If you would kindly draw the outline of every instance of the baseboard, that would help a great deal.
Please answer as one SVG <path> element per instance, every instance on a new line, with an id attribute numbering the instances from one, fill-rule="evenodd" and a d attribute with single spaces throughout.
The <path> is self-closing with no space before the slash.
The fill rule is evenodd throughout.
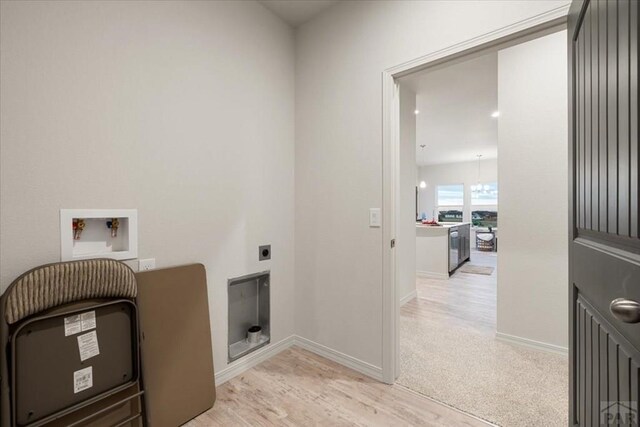
<path id="1" fill-rule="evenodd" d="M 277 343 L 268 345 L 232 363 L 228 366 L 215 374 L 215 385 L 220 385 L 241 374 L 262 362 L 295 345 L 306 350 L 347 367 L 374 379 L 383 382 L 383 376 L 381 368 L 315 342 L 299 336 L 292 335 Z M 568 354 L 568 348 L 507 334 L 496 332 L 496 339 L 506 342 L 548 352 L 564 355 Z M 415 291 L 403 299 L 409 300 L 415 297 Z"/>
<path id="2" fill-rule="evenodd" d="M 449 279 L 449 274 L 431 272 L 417 271 L 416 270 L 416 275 L 419 277 L 437 279 L 443 279 L 445 280 Z"/>
<path id="3" fill-rule="evenodd" d="M 345 354 L 320 344 L 299 336 L 295 336 L 294 345 L 304 349 L 356 371 L 367 376 L 379 381 L 383 381 L 382 368 L 378 367 Z"/>
<path id="4" fill-rule="evenodd" d="M 400 299 L 400 306 L 402 306 L 404 305 L 413 299 L 417 297 L 417 290 L 414 289 L 414 290 L 407 295 Z"/>
<path id="5" fill-rule="evenodd" d="M 506 342 L 510 343 L 524 346 L 535 349 L 558 354 L 564 355 L 568 355 L 568 349 L 565 347 L 559 346 L 552 344 L 537 341 L 525 338 L 507 334 L 496 332 L 496 339 Z"/>
<path id="6" fill-rule="evenodd" d="M 382 381 L 382 369 L 368 363 L 342 353 L 302 337 L 292 335 L 284 339 L 277 343 L 268 345 L 234 362 L 219 372 L 215 374 L 215 381 L 216 385 L 220 385 L 241 374 L 262 362 L 295 345 L 306 350 L 347 367 L 379 381 Z"/>
<path id="7" fill-rule="evenodd" d="M 262 348 L 253 352 L 230 364 L 225 368 L 215 374 L 215 381 L 216 385 L 222 384 L 262 362 L 293 346 L 295 337 L 292 335 L 274 344 L 269 344 Z"/>

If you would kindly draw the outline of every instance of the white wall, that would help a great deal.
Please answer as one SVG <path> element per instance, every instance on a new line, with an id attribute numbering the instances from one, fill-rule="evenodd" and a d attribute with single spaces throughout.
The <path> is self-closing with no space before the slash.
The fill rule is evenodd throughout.
<path id="1" fill-rule="evenodd" d="M 499 52 L 499 149 L 498 167 L 500 178 L 500 195 L 497 329 L 499 334 L 506 334 L 567 348 L 567 317 L 568 250 L 566 240 L 568 234 L 566 213 L 568 208 L 567 109 L 567 33 L 563 31 Z"/>
<path id="2" fill-rule="evenodd" d="M 464 184 L 465 191 L 464 198 L 463 221 L 470 222 L 472 209 L 471 202 L 471 186 L 477 184 L 479 175 L 481 183 L 498 182 L 498 163 L 497 159 L 487 159 L 480 162 L 480 172 L 478 175 L 478 161 L 463 162 L 444 164 L 421 166 L 419 169 L 419 180 L 426 181 L 427 187 L 419 190 L 419 214 L 425 213 L 428 219 L 437 218 L 437 204 L 436 189 L 437 185 L 458 184 Z"/>
<path id="3" fill-rule="evenodd" d="M 1 201 L 0 278 L 2 290 L 25 269 L 60 260 L 59 208 L 137 208 L 139 212 L 139 257 L 156 257 L 158 267 L 198 262 L 206 265 L 216 372 L 226 367 L 227 278 L 268 269 L 272 270 L 272 342 L 293 334 L 294 256 L 293 224 L 294 206 L 294 45 L 292 30 L 256 2 L 129 2 L 98 1 L 2 2 L 1 6 L 0 39 Z M 258 244 L 272 243 L 273 261 L 258 263 Z"/>
<path id="4" fill-rule="evenodd" d="M 296 254 L 296 330 L 299 335 L 374 366 L 381 367 L 382 358 L 382 229 L 368 227 L 368 209 L 382 206 L 382 70 L 568 4 L 566 0 L 558 1 L 455 1 L 342 1 L 298 29 L 296 44 Z"/>
<path id="5" fill-rule="evenodd" d="M 416 159 L 416 116 L 414 112 L 416 108 L 416 95 L 410 88 L 400 85 L 400 124 L 399 169 L 399 192 L 398 196 L 399 208 L 399 213 L 396 226 L 397 234 L 396 240 L 397 244 L 397 276 L 398 296 L 401 302 L 411 295 L 416 291 L 416 203 L 415 192 L 417 176 Z"/>

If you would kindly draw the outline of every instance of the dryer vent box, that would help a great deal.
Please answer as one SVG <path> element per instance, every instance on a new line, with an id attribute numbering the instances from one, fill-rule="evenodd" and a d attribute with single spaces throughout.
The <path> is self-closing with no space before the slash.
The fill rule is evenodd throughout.
<path id="1" fill-rule="evenodd" d="M 232 362 L 270 343 L 270 271 L 265 271 L 228 280 L 228 361 Z M 248 330 L 255 326 L 259 326 L 261 330 L 260 336 L 256 339 L 255 335 L 249 341 Z"/>

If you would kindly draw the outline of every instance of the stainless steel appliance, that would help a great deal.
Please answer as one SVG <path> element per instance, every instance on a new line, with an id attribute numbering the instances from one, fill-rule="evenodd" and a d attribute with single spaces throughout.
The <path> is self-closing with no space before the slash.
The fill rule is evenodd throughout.
<path id="1" fill-rule="evenodd" d="M 458 229 L 458 227 L 451 227 L 449 230 L 449 273 L 456 269 L 459 264 L 459 257 L 460 239 Z"/>
<path id="2" fill-rule="evenodd" d="M 470 224 L 462 224 L 458 226 L 454 226 L 449 229 L 449 273 L 450 273 L 466 261 L 470 259 Z"/>

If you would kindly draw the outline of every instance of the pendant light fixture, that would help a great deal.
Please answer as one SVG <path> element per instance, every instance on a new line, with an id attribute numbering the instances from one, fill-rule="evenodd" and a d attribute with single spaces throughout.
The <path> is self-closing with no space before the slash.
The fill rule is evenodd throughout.
<path id="1" fill-rule="evenodd" d="M 478 154 L 476 155 L 478 164 L 477 169 L 477 184 L 471 186 L 471 191 L 475 193 L 485 192 L 489 190 L 489 186 L 487 185 L 483 186 L 480 182 L 480 162 L 482 155 Z"/>
<path id="2" fill-rule="evenodd" d="M 421 150 L 421 154 L 420 156 L 422 161 L 424 161 L 424 157 L 423 152 L 424 154 L 424 148 L 427 146 L 423 144 L 421 146 L 420 144 Z M 425 189 L 427 186 L 426 182 L 423 179 L 421 182 L 420 180 L 419 186 L 421 189 Z"/>

